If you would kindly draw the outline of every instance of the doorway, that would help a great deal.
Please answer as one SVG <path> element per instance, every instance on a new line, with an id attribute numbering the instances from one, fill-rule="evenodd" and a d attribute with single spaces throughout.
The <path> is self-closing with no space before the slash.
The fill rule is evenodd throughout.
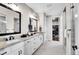
<path id="1" fill-rule="evenodd" d="M 52 40 L 55 41 L 59 41 L 59 18 L 57 17 L 53 20 L 52 21 Z"/>

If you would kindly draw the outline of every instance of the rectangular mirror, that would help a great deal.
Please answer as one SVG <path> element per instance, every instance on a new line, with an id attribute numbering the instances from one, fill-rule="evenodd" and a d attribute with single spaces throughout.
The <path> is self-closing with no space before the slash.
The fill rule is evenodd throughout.
<path id="1" fill-rule="evenodd" d="M 38 20 L 33 18 L 29 18 L 29 32 L 37 32 L 38 22 Z"/>
<path id="2" fill-rule="evenodd" d="M 0 3 L 0 36 L 4 35 L 15 34 L 21 33 L 21 13 L 17 11 L 15 11 L 5 5 L 4 5 Z"/>
<path id="3" fill-rule="evenodd" d="M 32 27 L 33 25 L 32 29 L 33 31 L 37 31 L 37 20 L 32 18 Z"/>

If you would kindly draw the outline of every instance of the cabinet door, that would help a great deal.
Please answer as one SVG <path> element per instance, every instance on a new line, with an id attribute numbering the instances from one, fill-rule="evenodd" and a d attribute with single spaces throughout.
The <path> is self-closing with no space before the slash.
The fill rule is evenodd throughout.
<path id="1" fill-rule="evenodd" d="M 24 46 L 20 48 L 22 48 L 21 51 L 21 55 L 24 55 L 24 47 Z"/>
<path id="2" fill-rule="evenodd" d="M 12 50 L 10 55 L 18 55 L 17 52 L 17 50 L 13 51 Z"/>
<path id="3" fill-rule="evenodd" d="M 25 47 L 24 51 L 25 49 L 24 54 L 27 55 L 31 55 L 33 52 L 33 44 L 32 39 L 28 39 L 30 40 L 25 41 Z"/>
<path id="4" fill-rule="evenodd" d="M 40 46 L 41 44 L 40 37 L 38 36 L 34 38 L 33 42 L 34 44 L 33 43 L 34 47 L 34 51 L 37 50 Z"/>
<path id="5" fill-rule="evenodd" d="M 40 36 L 37 36 L 37 42 L 38 48 L 41 44 Z"/>
<path id="6" fill-rule="evenodd" d="M 43 36 L 41 34 L 41 40 L 43 44 Z"/>
<path id="7" fill-rule="evenodd" d="M 33 52 L 35 52 L 39 45 L 38 46 L 39 43 L 37 39 L 37 37 L 34 37 L 32 42 L 33 42 L 32 46 L 33 50 Z"/>
<path id="8" fill-rule="evenodd" d="M 40 42 L 39 37 L 38 35 L 35 39 L 36 45 L 35 43 L 36 47 L 37 49 L 40 45 Z"/>
<path id="9" fill-rule="evenodd" d="M 43 36 L 41 34 L 39 37 L 41 44 L 43 43 Z"/>
<path id="10" fill-rule="evenodd" d="M 24 52 L 25 55 L 30 55 L 34 53 L 40 46 L 43 42 L 43 40 L 42 36 L 37 36 L 35 37 L 34 37 L 30 39 L 25 41 L 25 45 Z"/>
<path id="11" fill-rule="evenodd" d="M 18 43 L 12 46 L 11 47 L 12 51 L 11 49 L 12 55 L 19 55 L 24 54 L 23 51 L 24 53 L 23 49 L 24 51 L 24 42 L 19 42 L 21 43 Z"/>
<path id="12" fill-rule="evenodd" d="M 11 54 L 11 50 L 9 46 L 8 48 L 6 48 L 0 51 L 0 55 L 10 55 Z"/>
<path id="13" fill-rule="evenodd" d="M 20 47 L 17 51 L 18 55 L 24 55 L 24 47 Z"/>
<path id="14" fill-rule="evenodd" d="M 24 55 L 24 42 L 22 42 L 21 41 L 20 46 L 17 50 L 18 55 Z"/>

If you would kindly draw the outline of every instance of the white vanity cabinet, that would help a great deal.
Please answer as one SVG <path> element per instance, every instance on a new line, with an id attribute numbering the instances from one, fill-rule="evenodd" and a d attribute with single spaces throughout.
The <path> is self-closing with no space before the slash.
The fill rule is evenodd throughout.
<path id="1" fill-rule="evenodd" d="M 1 50 L 0 51 L 0 55 L 23 55 L 24 53 L 24 42 L 19 42 L 21 43 L 17 43 L 13 45 L 8 47 Z"/>
<path id="2" fill-rule="evenodd" d="M 19 42 L 21 43 L 18 43 L 12 46 L 11 47 L 12 51 L 11 49 L 12 55 L 23 55 L 24 53 L 24 42 Z"/>
<path id="3" fill-rule="evenodd" d="M 30 38 L 27 40 L 25 42 L 24 54 L 27 55 L 32 55 L 40 46 L 43 42 L 43 36 L 38 35 L 36 36 L 35 36 L 31 38 Z"/>
<path id="4" fill-rule="evenodd" d="M 40 34 L 39 39 L 41 44 L 42 44 L 44 40 L 42 39 L 44 39 L 42 34 L 41 36 Z"/>
<path id="5" fill-rule="evenodd" d="M 43 42 L 43 35 L 37 34 L 39 35 L 32 36 L 34 37 L 24 38 L 25 40 L 15 43 L 10 46 L 8 46 L 8 47 L 1 50 L 0 51 L 0 55 L 31 55 L 40 47 Z"/>
<path id="6" fill-rule="evenodd" d="M 40 47 L 43 42 L 43 36 L 41 35 L 39 35 L 35 37 L 33 41 L 34 45 L 33 43 L 34 47 L 34 50 L 33 48 L 34 52 Z"/>
<path id="7" fill-rule="evenodd" d="M 24 54 L 27 55 L 31 55 L 33 52 L 33 39 L 31 39 L 33 38 L 29 39 L 25 41 L 25 45 Z"/>
<path id="8" fill-rule="evenodd" d="M 0 50 L 0 55 L 11 55 L 11 47 L 7 47 L 7 48 Z"/>
<path id="9" fill-rule="evenodd" d="M 35 51 L 38 47 L 39 45 L 38 36 L 37 36 L 33 38 L 33 52 L 35 52 Z"/>
<path id="10" fill-rule="evenodd" d="M 40 36 L 36 36 L 33 41 L 34 49 L 34 51 L 38 49 L 41 44 L 39 37 Z"/>

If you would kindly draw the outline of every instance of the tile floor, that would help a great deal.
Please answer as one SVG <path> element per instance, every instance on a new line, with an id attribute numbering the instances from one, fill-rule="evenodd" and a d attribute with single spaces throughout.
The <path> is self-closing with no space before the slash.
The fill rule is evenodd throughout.
<path id="1" fill-rule="evenodd" d="M 65 50 L 63 46 L 64 45 L 59 44 L 59 42 L 54 41 L 56 42 L 50 41 L 46 41 L 34 54 L 32 55 L 65 55 Z"/>

